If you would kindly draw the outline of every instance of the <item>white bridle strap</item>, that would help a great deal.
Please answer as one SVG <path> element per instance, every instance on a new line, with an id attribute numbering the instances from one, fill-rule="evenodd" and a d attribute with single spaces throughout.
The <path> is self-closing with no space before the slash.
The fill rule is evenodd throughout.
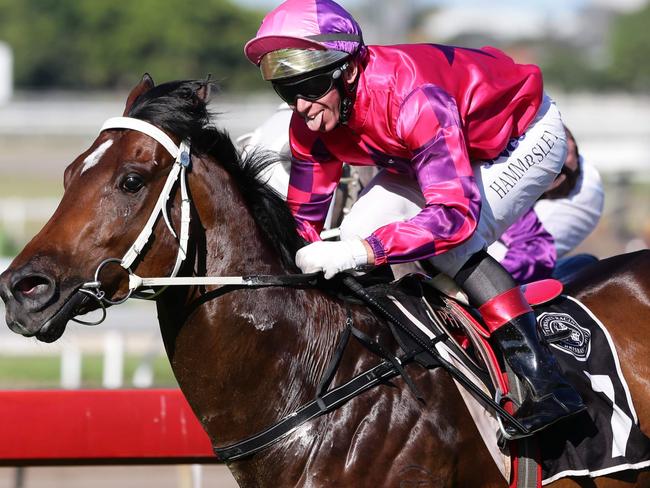
<path id="1" fill-rule="evenodd" d="M 126 117 L 115 117 L 107 119 L 100 130 L 102 131 L 112 129 L 131 129 L 148 135 L 159 143 L 171 154 L 174 159 L 177 159 L 179 152 L 179 148 L 176 144 L 167 134 L 157 127 L 145 121 L 138 119 Z"/>
<path id="2" fill-rule="evenodd" d="M 179 243 L 179 247 L 176 261 L 171 276 L 175 277 L 179 271 L 181 266 L 187 255 L 187 248 L 189 240 L 189 227 L 191 219 L 190 204 L 191 203 L 187 189 L 186 178 L 186 174 L 187 166 L 181 165 L 180 183 L 181 197 L 181 225 Z M 185 142 L 181 142 L 181 152 L 186 150 L 188 155 L 190 150 L 189 146 L 185 146 Z"/>
<path id="3" fill-rule="evenodd" d="M 247 280 L 241 276 L 211 277 L 175 277 L 161 278 L 157 277 L 147 278 L 143 278 L 134 274 L 129 274 L 129 288 L 131 289 L 165 286 L 171 286 L 182 285 L 186 286 L 225 285 L 241 285 L 245 286 L 254 284 L 251 280 Z"/>
<path id="4" fill-rule="evenodd" d="M 181 200 L 181 228 L 177 258 L 171 276 L 176 276 L 186 256 L 187 246 L 189 239 L 190 205 L 186 184 L 186 170 L 190 162 L 190 146 L 188 141 L 182 141 L 178 147 L 169 136 L 157 127 L 143 120 L 126 117 L 115 117 L 107 120 L 103 125 L 101 130 L 114 129 L 125 129 L 134 130 L 146 134 L 162 145 L 175 158 L 175 163 L 172 167 L 154 208 L 147 222 L 135 241 L 127 251 L 121 261 L 121 266 L 128 270 L 140 254 L 151 237 L 156 222 L 161 212 L 166 224 L 173 236 L 177 237 L 171 225 L 166 209 L 166 204 L 170 197 L 173 187 L 180 176 Z"/>
<path id="5" fill-rule="evenodd" d="M 149 240 L 153 232 L 153 229 L 160 213 L 164 211 L 172 189 L 178 178 L 181 168 L 178 164 L 174 164 L 168 176 L 164 186 L 159 196 L 155 206 L 147 222 L 134 242 L 122 259 L 121 267 L 128 269 L 140 254 Z"/>

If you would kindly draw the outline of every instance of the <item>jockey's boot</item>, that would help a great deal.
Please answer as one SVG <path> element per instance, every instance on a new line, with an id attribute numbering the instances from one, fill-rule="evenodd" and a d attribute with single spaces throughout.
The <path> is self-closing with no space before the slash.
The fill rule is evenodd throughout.
<path id="1" fill-rule="evenodd" d="M 541 343 L 537 333 L 537 323 L 531 308 L 522 292 L 506 269 L 486 252 L 482 250 L 471 256 L 453 278 L 468 296 L 471 305 L 478 309 L 491 333 L 491 341 L 495 348 L 501 352 L 504 359 L 522 384 L 524 400 L 515 413 L 516 417 L 531 434 L 563 418 L 578 412 L 585 408 L 580 396 L 564 378 L 554 358 L 546 345 Z M 522 437 L 522 433 L 510 425 L 505 425 L 506 433 L 514 437 Z"/>
<path id="2" fill-rule="evenodd" d="M 561 419 L 579 412 L 585 409 L 582 399 L 575 390 L 564 378 L 555 359 L 545 343 L 541 342 L 537 332 L 537 326 L 534 314 L 518 286 L 493 298 L 478 308 L 491 332 L 491 343 L 501 352 L 504 359 L 523 385 L 524 395 L 523 401 L 516 411 L 515 416 L 531 434 L 541 430 Z M 504 427 L 507 434 L 513 437 L 522 437 L 522 433 L 509 424 Z"/>

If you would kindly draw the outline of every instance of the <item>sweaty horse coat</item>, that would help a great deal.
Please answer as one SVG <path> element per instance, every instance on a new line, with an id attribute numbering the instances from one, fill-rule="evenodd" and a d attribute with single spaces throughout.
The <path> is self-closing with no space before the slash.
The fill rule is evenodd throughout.
<path id="1" fill-rule="evenodd" d="M 178 383 L 215 446 L 227 445 L 269 426 L 312 398 L 346 320 L 346 308 L 340 300 L 315 289 L 240 290 L 213 300 L 211 287 L 172 287 L 156 300 L 164 343 Z M 489 457 L 451 378 L 441 370 L 428 370 L 408 368 L 428 404 L 423 409 L 399 379 L 370 390 L 336 410 L 309 423 L 279 443 L 252 457 L 229 465 L 241 486 L 396 486 L 503 487 L 507 485 Z M 71 315 L 92 309 L 94 301 L 73 300 L 80 284 L 89 281 L 102 259 L 123 255 L 143 226 L 172 162 L 168 153 L 148 136 L 130 130 L 114 130 L 103 132 L 65 171 L 65 194 L 54 216 L 0 277 L 0 294 L 6 303 L 8 325 L 16 332 L 49 341 L 58 339 Z M 195 205 L 185 275 L 209 276 L 292 273 L 291 255 L 300 244 L 291 215 L 275 195 L 254 179 L 255 169 L 241 162 L 226 135 L 207 127 L 205 83 L 180 81 L 155 87 L 147 75 L 128 97 L 126 115 L 148 120 L 170 134 L 177 142 L 191 136 L 194 152 L 188 187 Z M 603 318 L 625 362 L 622 366 L 637 404 L 641 426 L 647 434 L 650 417 L 647 382 L 650 377 L 648 329 L 650 322 L 650 252 L 643 252 L 605 260 L 571 290 Z M 177 244 L 160 221 L 154 230 L 155 237 L 135 267 L 141 276 L 165 276 L 173 267 Z M 345 354 L 334 380 L 335 385 L 377 362 L 377 358 L 353 342 Z M 647 472 L 583 482 L 582 486 L 613 487 L 650 485 Z M 124 295 L 128 283 L 124 271 L 108 268 L 101 278 L 104 291 L 113 299 Z M 359 329 L 371 330 L 376 318 L 362 307 L 352 307 L 352 318 Z M 114 141 L 95 165 L 82 172 L 85 158 L 108 140 Z M 178 226 L 179 192 L 170 203 L 173 223 Z M 580 482 L 565 480 L 552 484 L 558 487 L 581 486 Z"/>

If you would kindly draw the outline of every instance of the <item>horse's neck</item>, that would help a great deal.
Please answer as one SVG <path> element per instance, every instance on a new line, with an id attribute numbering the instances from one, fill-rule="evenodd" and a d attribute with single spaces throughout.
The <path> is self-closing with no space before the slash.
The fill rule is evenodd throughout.
<path id="1" fill-rule="evenodd" d="M 313 397 L 315 387 L 327 364 L 322 356 L 334 348 L 338 333 L 345 323 L 345 313 L 339 305 L 316 291 L 295 290 L 284 288 L 255 290 L 241 290 L 207 301 L 195 309 L 188 318 L 168 301 L 159 303 L 161 326 L 174 371 L 187 398 L 213 439 L 220 443 L 236 441 L 266 427 Z M 206 185 L 192 185 L 193 200 L 197 203 L 197 212 L 204 235 L 205 248 L 195 254 L 206 254 L 204 266 L 207 276 L 256 274 L 274 274 L 282 272 L 280 260 L 267 244 L 263 242 L 254 220 L 244 205 L 240 195 L 228 183 Z M 202 258 L 197 258 L 196 267 Z"/>
<path id="2" fill-rule="evenodd" d="M 236 188 L 229 175 L 220 166 L 216 165 L 209 169 L 211 178 L 199 178 L 204 183 L 198 191 L 202 192 L 195 200 L 200 221 L 205 233 L 206 270 L 211 275 L 279 274 L 283 272 L 279 257 L 263 239 L 253 217 L 244 202 L 242 196 Z"/>

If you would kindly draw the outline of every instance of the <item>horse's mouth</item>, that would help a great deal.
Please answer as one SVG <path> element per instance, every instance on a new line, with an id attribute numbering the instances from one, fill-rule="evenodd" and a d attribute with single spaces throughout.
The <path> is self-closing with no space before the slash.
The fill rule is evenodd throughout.
<path id="1" fill-rule="evenodd" d="M 41 327 L 36 333 L 30 335 L 36 337 L 38 341 L 49 343 L 53 342 L 60 338 L 64 332 L 67 324 L 69 320 L 79 314 L 88 300 L 88 295 L 75 291 L 63 304 L 60 309 L 55 312 Z M 22 335 L 30 336 L 28 333 Z"/>

